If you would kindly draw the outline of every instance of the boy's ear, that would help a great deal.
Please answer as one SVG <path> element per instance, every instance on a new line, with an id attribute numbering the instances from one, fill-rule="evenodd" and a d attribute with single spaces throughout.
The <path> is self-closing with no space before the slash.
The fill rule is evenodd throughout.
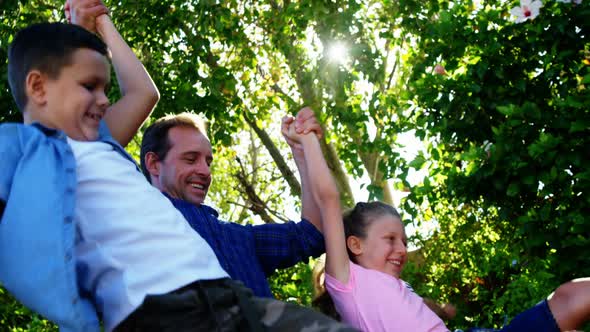
<path id="1" fill-rule="evenodd" d="M 362 254 L 362 247 L 360 238 L 356 236 L 352 235 L 346 239 L 346 244 L 349 250 L 356 256 Z"/>
<path id="2" fill-rule="evenodd" d="M 47 102 L 45 98 L 46 94 L 45 84 L 48 79 L 49 78 L 38 70 L 32 70 L 26 75 L 25 85 L 25 89 L 28 101 L 34 103 L 38 105 L 43 105 Z"/>
<path id="3" fill-rule="evenodd" d="M 147 152 L 145 156 L 145 163 L 147 171 L 149 172 L 151 176 L 159 176 L 159 159 L 155 152 Z"/>

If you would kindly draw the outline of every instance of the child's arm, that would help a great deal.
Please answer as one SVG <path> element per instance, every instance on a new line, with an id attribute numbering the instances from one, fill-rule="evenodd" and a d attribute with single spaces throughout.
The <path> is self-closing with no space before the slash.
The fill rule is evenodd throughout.
<path id="1" fill-rule="evenodd" d="M 122 94 L 122 98 L 112 105 L 105 116 L 105 120 L 114 138 L 124 147 L 129 143 L 145 120 L 153 110 L 160 97 L 158 89 L 141 63 L 117 31 L 109 16 L 103 15 L 97 18 L 97 30 L 111 51 L 112 61 Z"/>
<path id="2" fill-rule="evenodd" d="M 96 16 L 95 24 L 96 30 L 111 51 L 113 65 L 121 91 L 122 98 L 111 106 L 105 115 L 105 120 L 113 136 L 122 146 L 126 146 L 136 133 L 139 128 L 151 112 L 159 99 L 159 93 L 153 81 L 141 63 L 119 33 L 108 15 Z M 66 15 L 70 16 L 73 23 L 79 24 L 88 29 L 92 29 L 90 17 L 98 12 L 95 8 L 96 0 L 68 0 L 66 4 Z M 69 7 L 71 15 L 67 14 L 67 7 Z"/>
<path id="3" fill-rule="evenodd" d="M 320 211 L 322 223 L 322 227 L 326 245 L 326 273 L 344 283 L 348 283 L 349 271 L 349 260 L 347 252 L 342 215 L 340 204 L 340 196 L 335 182 L 323 156 L 319 142 L 315 134 L 299 135 L 295 132 L 294 125 L 289 126 L 289 138 L 300 142 L 303 148 L 306 166 L 308 171 L 310 190 Z"/>

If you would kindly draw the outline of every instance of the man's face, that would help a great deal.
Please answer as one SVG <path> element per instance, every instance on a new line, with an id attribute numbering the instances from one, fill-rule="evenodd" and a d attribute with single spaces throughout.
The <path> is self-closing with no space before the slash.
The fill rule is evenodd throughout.
<path id="1" fill-rule="evenodd" d="M 171 147 L 165 159 L 158 162 L 160 190 L 169 194 L 170 196 L 187 201 L 195 205 L 199 205 L 203 203 L 206 197 L 211 181 L 210 165 L 213 159 L 211 145 L 206 136 L 194 128 L 181 126 L 177 126 L 170 129 L 168 133 L 168 137 Z"/>
<path id="2" fill-rule="evenodd" d="M 45 126 L 63 130 L 71 139 L 82 141 L 95 141 L 98 137 L 98 130 L 100 121 L 105 114 L 109 105 L 109 101 L 106 95 L 106 91 L 110 83 L 110 66 L 106 57 L 93 50 L 83 48 L 75 51 L 72 55 L 72 64 L 61 69 L 58 79 L 48 79 L 44 81 L 45 101 L 44 110 L 36 115 L 37 119 Z"/>

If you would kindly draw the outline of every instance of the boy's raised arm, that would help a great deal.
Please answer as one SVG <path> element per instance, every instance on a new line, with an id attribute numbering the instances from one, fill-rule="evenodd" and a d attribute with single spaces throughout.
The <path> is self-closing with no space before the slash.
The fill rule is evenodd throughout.
<path id="1" fill-rule="evenodd" d="M 136 133 L 139 128 L 152 111 L 159 98 L 159 93 L 153 81 L 137 57 L 118 32 L 109 16 L 102 13 L 98 7 L 105 5 L 96 5 L 97 0 L 68 0 L 65 6 L 67 18 L 71 18 L 72 23 L 79 24 L 91 31 L 96 30 L 108 47 L 112 56 L 112 61 L 123 98 L 111 105 L 105 116 L 105 120 L 113 136 L 122 146 L 126 146 Z M 95 22 L 91 18 L 95 16 Z"/>
<path id="2" fill-rule="evenodd" d="M 143 66 L 115 28 L 109 16 L 103 15 L 97 18 L 97 30 L 109 48 L 112 54 L 112 62 L 121 90 L 122 98 L 113 104 L 105 115 L 105 119 L 113 136 L 122 146 L 126 146 L 131 140 L 145 120 L 151 113 L 159 99 L 159 93 L 153 81 Z"/>

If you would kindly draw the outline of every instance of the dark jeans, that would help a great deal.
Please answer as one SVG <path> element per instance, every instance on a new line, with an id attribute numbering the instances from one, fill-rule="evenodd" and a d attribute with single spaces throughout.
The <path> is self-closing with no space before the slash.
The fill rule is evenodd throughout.
<path id="1" fill-rule="evenodd" d="M 356 331 L 314 310 L 268 298 L 262 298 L 254 297 L 251 291 L 240 282 L 229 279 L 218 279 L 216 280 L 198 281 L 175 291 L 161 295 L 148 295 L 140 307 L 136 310 L 115 329 L 116 332 L 163 331 L 253 331 L 352 331 Z"/>
<path id="2" fill-rule="evenodd" d="M 529 331 L 534 332 L 559 332 L 560 329 L 550 309 L 546 300 L 544 300 L 533 307 L 519 314 L 507 325 L 500 329 L 472 328 L 465 331 L 467 332 L 525 332 Z"/>

